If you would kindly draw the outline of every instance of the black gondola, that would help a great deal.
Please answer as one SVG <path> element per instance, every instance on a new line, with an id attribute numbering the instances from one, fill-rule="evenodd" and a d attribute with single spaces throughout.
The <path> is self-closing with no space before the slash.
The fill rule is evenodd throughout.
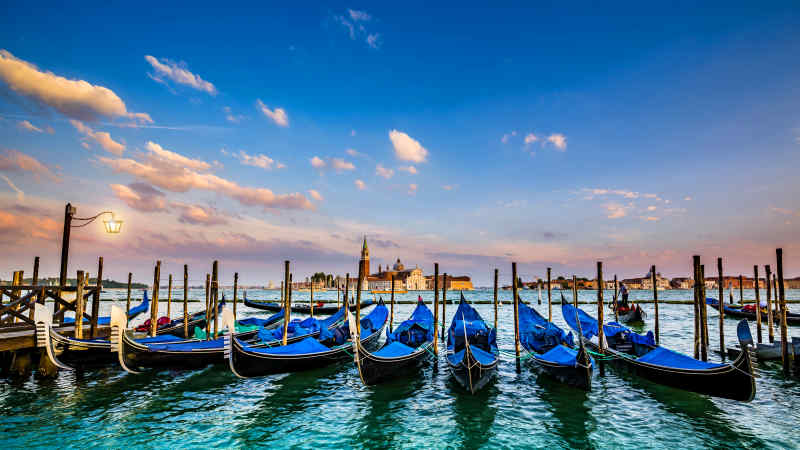
<path id="1" fill-rule="evenodd" d="M 53 364 L 62 369 L 76 369 L 100 366 L 113 363 L 117 360 L 117 354 L 112 351 L 111 339 L 106 337 L 91 339 L 79 339 L 62 334 L 57 331 L 48 323 L 43 322 L 42 326 L 37 325 L 37 337 L 47 349 L 47 354 Z M 170 342 L 175 343 L 193 340 L 183 338 L 183 318 L 173 321 L 157 329 L 155 338 L 149 337 L 144 333 L 135 334 L 136 341 L 142 343 L 161 343 Z M 189 319 L 189 331 L 191 337 L 196 327 L 204 327 L 206 322 L 206 310 L 192 314 Z M 219 304 L 219 310 L 223 308 L 224 301 Z M 147 298 L 145 293 L 145 302 Z"/>
<path id="2" fill-rule="evenodd" d="M 281 311 L 283 307 L 279 302 L 270 301 L 248 300 L 245 293 L 244 300 L 245 306 L 266 311 L 275 312 Z M 334 314 L 341 308 L 338 306 L 327 306 L 321 302 L 314 305 L 314 315 L 329 315 Z M 311 309 L 309 304 L 293 304 L 291 307 L 291 312 L 310 315 Z M 361 303 L 362 309 L 375 304 L 373 300 L 366 300 Z M 356 307 L 355 305 L 350 305 L 350 311 L 355 311 Z"/>
<path id="3" fill-rule="evenodd" d="M 495 375 L 499 358 L 499 350 L 496 343 L 496 329 L 488 327 L 475 309 L 467 303 L 462 293 L 460 301 L 448 331 L 447 350 L 447 360 L 451 373 L 456 381 L 473 394 L 487 384 Z"/>
<path id="4" fill-rule="evenodd" d="M 641 308 L 637 303 L 631 306 L 626 308 L 622 306 L 618 307 L 617 314 L 620 322 L 625 323 L 631 325 L 644 325 L 644 313 Z"/>
<path id="5" fill-rule="evenodd" d="M 756 390 L 749 351 L 741 352 L 738 358 L 731 364 L 717 364 L 701 361 L 657 345 L 651 331 L 645 336 L 635 333 L 619 324 L 613 322 L 603 326 L 608 346 L 602 352 L 611 357 L 608 361 L 613 366 L 624 369 L 656 383 L 702 394 L 747 402 L 753 399 Z M 568 304 L 562 304 L 562 313 L 566 322 L 576 331 L 581 330 L 587 347 L 600 353 L 598 346 L 590 340 L 598 331 L 598 322 L 583 311 Z M 748 343 L 740 337 L 741 348 L 747 348 Z"/>
<path id="6" fill-rule="evenodd" d="M 725 304 L 725 317 L 729 316 L 735 318 L 741 318 L 756 321 L 757 317 L 755 309 L 745 309 L 741 306 L 736 306 L 729 304 Z M 800 325 L 800 314 L 796 313 L 792 313 L 787 310 L 786 319 L 788 325 Z M 706 303 L 715 309 L 719 310 L 719 304 L 716 298 L 706 298 Z M 762 308 L 761 314 L 763 322 L 766 319 L 768 312 Z M 776 323 L 781 313 L 776 309 L 773 313 L 773 317 L 775 317 Z"/>
<path id="7" fill-rule="evenodd" d="M 348 322 L 315 338 L 308 337 L 300 341 L 285 345 L 255 347 L 243 342 L 237 335 L 232 338 L 226 336 L 226 353 L 232 373 L 241 378 L 248 378 L 280 373 L 304 371 L 323 367 L 353 357 L 349 351 L 352 344 L 348 341 L 356 338 L 354 319 L 350 319 L 351 315 L 347 310 Z M 387 321 L 388 311 L 383 302 L 379 301 L 375 308 L 361 320 L 361 344 L 367 348 L 375 348 Z"/>
<path id="8" fill-rule="evenodd" d="M 535 310 L 520 300 L 518 305 L 519 321 L 520 345 L 526 354 L 525 358 L 539 373 L 545 373 L 555 379 L 570 386 L 589 391 L 591 387 L 593 361 L 586 351 L 582 341 L 575 345 L 572 333 L 566 333 L 554 324 L 548 321 Z"/>
<path id="9" fill-rule="evenodd" d="M 420 298 L 415 309 L 409 318 L 387 335 L 385 344 L 377 351 L 371 352 L 359 341 L 353 340 L 354 359 L 361 379 L 364 384 L 369 385 L 402 374 L 404 370 L 416 367 L 432 355 L 430 348 L 433 344 L 434 318 L 432 313 Z"/>

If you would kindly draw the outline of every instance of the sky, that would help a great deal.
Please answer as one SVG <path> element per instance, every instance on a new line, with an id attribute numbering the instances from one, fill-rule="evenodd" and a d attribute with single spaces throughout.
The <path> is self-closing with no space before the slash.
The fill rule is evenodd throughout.
<path id="1" fill-rule="evenodd" d="M 407 265 L 472 277 L 477 285 L 488 285 L 494 268 L 507 280 L 514 260 L 524 280 L 544 275 L 546 266 L 561 275 L 594 276 L 597 261 L 603 261 L 605 276 L 642 277 L 653 263 L 666 276 L 688 276 L 694 253 L 712 268 L 722 256 L 727 274 L 752 274 L 752 265 L 775 264 L 775 248 L 784 248 L 786 276 L 800 274 L 800 182 L 800 8 L 791 2 L 747 3 L 593 4 L 503 3 L 487 9 L 486 4 L 410 2 L 401 7 L 383 3 L 214 4 L 206 2 L 121 4 L 81 2 L 67 9 L 45 3 L 7 2 L 0 18 L 0 279 L 22 268 L 29 274 L 34 256 L 42 257 L 41 275 L 58 274 L 64 204 L 72 202 L 81 218 L 109 210 L 124 222 L 120 235 L 105 234 L 99 221 L 71 232 L 69 274 L 81 269 L 94 273 L 98 256 L 104 256 L 104 273 L 115 279 L 151 280 L 156 259 L 162 261 L 162 273 L 179 274 L 188 263 L 191 280 L 199 282 L 218 259 L 223 281 L 238 272 L 243 285 L 280 280 L 284 260 L 290 260 L 297 280 L 316 272 L 356 273 L 361 240 L 367 236 L 373 267 L 400 259 Z"/>

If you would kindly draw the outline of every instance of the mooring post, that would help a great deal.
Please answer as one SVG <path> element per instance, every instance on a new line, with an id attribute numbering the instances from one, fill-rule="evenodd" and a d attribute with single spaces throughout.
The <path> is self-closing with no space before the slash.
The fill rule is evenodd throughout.
<path id="1" fill-rule="evenodd" d="M 618 297 L 619 293 L 618 288 L 618 281 L 616 273 L 614 276 L 614 302 L 613 306 L 615 321 L 619 323 L 618 312 L 619 299 Z M 658 323 L 658 316 L 656 313 L 656 323 Z"/>
<path id="2" fill-rule="evenodd" d="M 447 277 L 449 276 L 445 272 L 443 276 L 442 297 L 442 313 L 441 334 L 441 338 L 444 343 L 445 337 L 446 308 L 447 298 L 446 296 L 447 288 Z"/>
<path id="3" fill-rule="evenodd" d="M 739 281 L 740 299 L 740 304 L 743 305 L 744 305 L 743 289 L 743 277 L 740 273 L 739 277 Z"/>
<path id="4" fill-rule="evenodd" d="M 439 319 L 438 317 L 439 311 L 438 307 L 439 293 L 438 285 L 439 275 L 439 268 L 438 263 L 434 263 L 434 331 L 434 338 L 433 340 L 434 354 L 438 356 L 438 323 Z"/>
<path id="5" fill-rule="evenodd" d="M 38 283 L 39 260 L 40 260 L 39 256 L 35 256 L 34 263 L 32 281 L 31 285 L 36 286 Z M 29 309 L 29 317 L 32 321 L 34 318 L 36 305 L 33 303 Z M 45 301 L 44 298 L 41 298 L 41 304 L 44 304 Z"/>
<path id="6" fill-rule="evenodd" d="M 363 280 L 365 279 L 365 273 L 364 275 L 365 267 L 364 260 L 359 260 L 359 277 L 357 286 L 356 303 L 356 324 L 357 334 L 356 339 L 360 341 L 361 337 L 361 329 L 360 324 L 361 316 L 360 312 L 361 308 L 361 293 Z"/>
<path id="7" fill-rule="evenodd" d="M 693 277 L 694 281 L 693 285 L 694 301 L 694 359 L 700 359 L 701 334 L 702 334 L 700 326 L 701 320 L 701 315 L 699 303 L 699 299 L 700 295 L 699 291 L 700 287 L 699 261 L 700 257 L 696 254 L 693 258 Z"/>
<path id="8" fill-rule="evenodd" d="M 234 276 L 233 297 L 233 311 L 234 319 L 236 319 L 237 315 L 237 306 L 238 298 L 237 300 L 238 288 L 238 272 L 235 272 Z"/>
<path id="9" fill-rule="evenodd" d="M 151 337 L 155 337 L 157 334 L 158 308 L 159 293 L 160 283 L 160 275 L 161 261 L 157 259 L 156 265 L 154 271 L 154 275 L 153 290 L 151 312 L 150 335 Z"/>
<path id="10" fill-rule="evenodd" d="M 784 375 L 789 375 L 790 363 L 789 356 L 786 304 L 784 283 L 782 255 L 782 248 L 778 248 L 776 251 L 776 266 L 778 285 L 778 295 L 780 307 L 781 319 L 781 351 Z"/>
<path id="11" fill-rule="evenodd" d="M 129 316 L 131 297 L 132 273 L 129 272 L 128 277 L 127 285 L 126 306 L 126 317 L 128 317 Z"/>
<path id="12" fill-rule="evenodd" d="M 394 310 L 395 296 L 395 276 L 393 273 L 391 276 L 391 287 L 390 308 L 389 331 L 391 333 L 393 329 Z M 337 299 L 338 301 L 338 294 Z"/>
<path id="13" fill-rule="evenodd" d="M 658 294 L 656 272 L 656 266 L 652 264 L 651 271 L 653 290 L 654 303 L 655 319 L 655 326 L 654 330 L 656 343 L 658 345 L 660 341 L 659 314 Z M 615 277 L 615 287 L 616 285 L 616 275 Z"/>
<path id="14" fill-rule="evenodd" d="M 77 339 L 83 339 L 83 324 L 84 304 L 83 300 L 84 282 L 84 271 L 77 271 L 76 283 L 75 316 L 75 324 L 73 336 Z"/>
<path id="15" fill-rule="evenodd" d="M 206 320 L 205 329 L 206 333 L 205 340 L 209 340 L 211 329 L 212 312 L 213 304 L 212 306 L 211 283 L 211 275 L 207 273 L 205 283 L 205 293 L 206 315 Z"/>
<path id="16" fill-rule="evenodd" d="M 537 288 L 538 292 L 537 299 L 537 304 L 540 305 L 542 304 L 542 280 L 539 278 L 537 281 Z"/>
<path id="17" fill-rule="evenodd" d="M 771 272 L 770 265 L 765 265 L 765 281 L 767 292 L 767 306 L 768 328 L 768 338 L 770 343 L 774 343 L 774 334 L 773 311 L 771 293 L 772 293 L 770 277 L 771 277 Z M 777 292 L 776 297 L 777 299 Z"/>
<path id="18" fill-rule="evenodd" d="M 494 269 L 494 286 L 493 293 L 494 315 L 494 327 L 497 332 L 498 328 L 498 269 Z"/>
<path id="19" fill-rule="evenodd" d="M 597 279 L 598 289 L 597 293 L 598 313 L 598 333 L 599 353 L 604 354 L 606 346 L 604 330 L 604 313 L 603 290 L 603 284 L 602 261 L 597 261 Z M 601 377 L 605 375 L 605 366 L 603 360 L 599 361 L 600 373 Z M 577 291 L 577 285 L 575 284 L 576 293 Z"/>
<path id="20" fill-rule="evenodd" d="M 95 290 L 92 299 L 92 313 L 90 329 L 90 336 L 92 339 L 96 337 L 97 333 L 97 327 L 100 305 L 100 294 L 102 290 L 103 261 L 102 255 L 98 260 L 98 269 Z"/>
<path id="21" fill-rule="evenodd" d="M 722 258 L 718 257 L 717 261 L 718 271 L 719 311 L 719 331 L 720 353 L 723 360 L 725 360 L 726 356 L 724 332 L 724 280 L 723 273 Z"/>
<path id="22" fill-rule="evenodd" d="M 282 345 L 287 345 L 288 325 L 289 327 L 291 306 L 287 290 L 286 292 L 282 294 L 284 298 L 284 321 L 283 328 Z M 290 260 L 285 260 L 284 265 L 284 284 L 285 288 L 284 289 L 288 289 L 289 284 L 290 270 Z"/>
<path id="23" fill-rule="evenodd" d="M 705 299 L 706 297 L 705 284 L 704 265 L 700 264 L 700 277 L 701 281 L 700 290 L 700 298 L 701 326 L 701 358 L 703 361 L 707 361 L 709 342 L 707 322 L 707 307 Z"/>
<path id="24" fill-rule="evenodd" d="M 547 287 L 548 309 L 548 321 L 552 323 L 552 309 L 551 286 L 551 269 L 549 266 L 547 269 Z"/>
<path id="25" fill-rule="evenodd" d="M 167 315 L 166 315 L 171 321 L 171 309 L 172 287 L 172 276 L 171 272 L 168 276 L 168 294 L 167 311 Z"/>
<path id="26" fill-rule="evenodd" d="M 341 281 L 337 281 L 337 303 L 337 308 L 341 307 L 340 306 L 340 295 Z"/>
<path id="27" fill-rule="evenodd" d="M 758 266 L 754 264 L 754 286 L 756 309 L 757 336 L 757 341 L 759 344 L 762 343 L 762 322 L 760 300 L 760 292 L 759 283 Z"/>
<path id="28" fill-rule="evenodd" d="M 218 337 L 218 321 L 219 313 L 218 309 L 219 295 L 219 285 L 218 262 L 217 260 L 214 260 L 212 264 L 212 288 L 211 292 L 213 297 L 214 319 L 213 334 L 215 341 Z M 235 332 L 235 330 L 230 330 L 232 336 Z"/>
<path id="29" fill-rule="evenodd" d="M 513 301 L 514 323 L 514 335 L 515 357 L 517 371 L 520 371 L 520 347 L 519 324 L 519 299 L 517 291 L 518 287 L 517 270 L 516 262 L 512 262 L 512 289 Z"/>
<path id="30" fill-rule="evenodd" d="M 189 335 L 188 326 L 189 319 L 188 310 L 188 265 L 184 263 L 183 272 L 183 285 L 184 289 L 183 310 L 183 318 L 184 338 L 188 339 Z"/>
<path id="31" fill-rule="evenodd" d="M 310 283 L 310 316 L 314 318 L 314 283 L 313 278 L 312 276 Z"/>

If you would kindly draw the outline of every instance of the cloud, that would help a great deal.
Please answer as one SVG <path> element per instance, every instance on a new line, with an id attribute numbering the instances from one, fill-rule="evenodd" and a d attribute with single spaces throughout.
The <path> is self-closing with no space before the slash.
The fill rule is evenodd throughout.
<path id="1" fill-rule="evenodd" d="M 232 113 L 232 109 L 228 106 L 224 106 L 222 109 L 225 114 L 225 116 L 226 120 L 232 123 L 240 123 L 243 118 L 244 120 L 244 115 L 235 115 Z"/>
<path id="2" fill-rule="evenodd" d="M 372 17 L 366 12 L 356 10 L 348 9 L 348 14 L 349 12 L 350 17 L 354 22 L 363 21 L 370 21 Z"/>
<path id="3" fill-rule="evenodd" d="M 189 169 L 200 171 L 205 171 L 210 170 L 211 166 L 210 164 L 202 160 L 189 158 L 179 154 L 163 148 L 162 146 L 149 140 L 144 147 L 151 152 L 152 157 L 151 161 L 155 163 L 165 163 L 172 166 L 179 167 L 185 167 Z"/>
<path id="4" fill-rule="evenodd" d="M 93 85 L 83 80 L 71 80 L 54 74 L 50 72 L 42 72 L 34 65 L 15 57 L 8 51 L 0 48 L 0 79 L 13 91 L 40 104 L 49 106 L 68 117 L 80 120 L 95 120 L 99 117 L 107 117 L 114 118 L 119 117 L 132 119 L 139 122 L 152 123 L 149 114 L 129 112 L 124 102 L 112 91 L 106 87 Z"/>
<path id="5" fill-rule="evenodd" d="M 501 139 L 501 141 L 503 144 L 507 144 L 509 142 L 510 138 L 516 136 L 517 134 L 517 132 L 516 131 L 512 131 L 512 132 L 504 134 Z"/>
<path id="6" fill-rule="evenodd" d="M 24 192 L 15 185 L 8 177 L 4 175 L 0 175 L 0 179 L 1 178 L 6 181 L 6 182 L 11 189 L 16 193 L 16 197 L 18 201 L 23 201 L 24 199 Z"/>
<path id="7" fill-rule="evenodd" d="M 444 188 L 442 189 L 449 191 L 455 190 L 458 187 L 454 185 L 445 185 L 441 187 Z"/>
<path id="8" fill-rule="evenodd" d="M 122 144 L 113 140 L 108 132 L 101 132 L 99 131 L 95 132 L 92 128 L 77 120 L 71 119 L 70 122 L 78 131 L 80 133 L 93 140 L 105 150 L 118 156 L 122 155 L 126 147 Z"/>
<path id="9" fill-rule="evenodd" d="M 651 216 L 645 216 L 641 218 L 646 221 L 659 221 L 660 219 L 659 217 Z"/>
<path id="10" fill-rule="evenodd" d="M 692 199 L 692 197 L 688 196 L 684 197 L 684 200 L 687 201 L 691 201 Z"/>
<path id="11" fill-rule="evenodd" d="M 12 172 L 19 171 L 25 171 L 30 172 L 38 176 L 44 176 L 57 182 L 61 179 L 53 173 L 50 168 L 40 162 L 35 158 L 13 149 L 7 149 L 0 157 L 0 171 L 8 171 Z"/>
<path id="12" fill-rule="evenodd" d="M 606 209 L 608 219 L 616 219 L 621 218 L 626 216 L 628 207 L 624 205 L 617 203 L 607 203 L 602 206 Z"/>
<path id="13" fill-rule="evenodd" d="M 539 140 L 537 136 L 532 133 L 528 133 L 524 138 L 524 141 L 525 145 L 529 145 Z"/>
<path id="14" fill-rule="evenodd" d="M 224 216 L 215 208 L 198 205 L 192 205 L 177 203 L 173 203 L 172 206 L 181 210 L 178 221 L 182 223 L 197 225 L 203 225 L 208 226 L 228 224 L 228 219 Z"/>
<path id="15" fill-rule="evenodd" d="M 648 206 L 647 209 L 649 211 L 654 211 L 658 208 L 656 206 L 650 205 L 652 206 Z"/>
<path id="16" fill-rule="evenodd" d="M 379 163 L 376 167 L 376 174 L 387 179 L 390 179 L 394 174 L 394 170 L 392 169 L 388 169 L 384 167 L 380 164 Z"/>
<path id="17" fill-rule="evenodd" d="M 547 137 L 547 141 L 552 144 L 560 151 L 565 151 L 567 146 L 567 138 L 562 134 L 558 133 L 554 133 Z"/>
<path id="18" fill-rule="evenodd" d="M 661 197 L 653 193 L 640 193 L 640 192 L 622 189 L 585 188 L 580 190 L 586 194 L 584 199 L 589 200 L 593 199 L 596 196 L 601 196 L 614 195 L 621 196 L 627 199 L 633 199 L 644 198 L 653 199 L 657 201 L 664 201 Z"/>
<path id="19" fill-rule="evenodd" d="M 313 205 L 304 195 L 297 193 L 276 195 L 270 189 L 245 187 L 233 181 L 205 172 L 210 167 L 208 163 L 165 150 L 155 143 L 148 143 L 149 154 L 141 161 L 125 158 L 115 158 L 98 157 L 99 161 L 118 173 L 126 173 L 160 188 L 174 192 L 186 192 L 193 189 L 215 192 L 230 197 L 245 206 L 258 206 L 268 209 L 276 208 L 285 209 L 314 209 Z"/>
<path id="20" fill-rule="evenodd" d="M 213 96 L 217 95 L 217 90 L 213 84 L 192 73 L 185 67 L 185 63 L 178 64 L 163 57 L 160 61 L 156 58 L 149 55 L 145 55 L 145 60 L 152 66 L 156 73 L 149 75 L 152 79 L 160 83 L 165 84 L 165 78 L 182 85 L 188 86 L 194 89 L 205 92 Z"/>
<path id="21" fill-rule="evenodd" d="M 415 195 L 417 191 L 418 187 L 417 184 L 411 184 L 409 185 L 409 189 L 408 191 L 409 195 Z"/>
<path id="22" fill-rule="evenodd" d="M 326 167 L 326 165 L 325 161 L 320 158 L 316 156 L 314 156 L 314 157 L 310 159 L 311 166 L 318 169 L 322 169 Z"/>
<path id="23" fill-rule="evenodd" d="M 358 179 L 354 181 L 354 183 L 356 187 L 360 190 L 364 190 L 366 189 L 366 185 L 365 184 L 362 180 Z"/>
<path id="24" fill-rule="evenodd" d="M 26 131 L 33 132 L 42 133 L 45 131 L 44 130 L 35 126 L 30 122 L 28 120 L 18 121 L 18 127 L 23 130 Z"/>
<path id="25" fill-rule="evenodd" d="M 132 183 L 128 185 L 114 184 L 110 185 L 112 191 L 116 197 L 123 201 L 126 205 L 135 210 L 145 212 L 159 212 L 166 211 L 168 206 L 164 193 L 154 188 L 150 185 L 146 183 Z"/>
<path id="26" fill-rule="evenodd" d="M 317 191 L 313 189 L 309 189 L 308 192 L 311 198 L 315 200 L 316 201 L 323 201 L 324 199 L 322 195 Z"/>
<path id="27" fill-rule="evenodd" d="M 355 129 L 352 129 L 350 133 L 350 136 L 354 137 L 357 134 Z"/>
<path id="28" fill-rule="evenodd" d="M 339 171 L 348 170 L 346 171 L 355 170 L 355 165 L 340 158 L 332 158 L 330 161 L 330 166 L 335 170 Z"/>
<path id="29" fill-rule="evenodd" d="M 233 155 L 235 157 L 242 163 L 240 164 L 261 168 L 265 170 L 271 170 L 274 168 L 278 169 L 285 168 L 284 164 L 275 161 L 271 158 L 262 154 L 250 155 L 241 149 L 238 153 Z"/>
<path id="30" fill-rule="evenodd" d="M 418 173 L 417 169 L 413 166 L 402 166 L 397 169 L 401 171 L 407 172 L 410 174 L 416 174 Z"/>
<path id="31" fill-rule="evenodd" d="M 289 127 L 289 121 L 288 116 L 285 110 L 281 108 L 277 108 L 270 110 L 259 98 L 257 101 L 257 107 L 264 115 L 270 119 L 277 125 L 283 127 Z"/>
<path id="32" fill-rule="evenodd" d="M 369 47 L 376 49 L 380 47 L 380 33 L 374 32 L 367 29 L 365 23 L 372 21 L 372 16 L 364 11 L 348 9 L 346 15 L 333 15 L 333 21 L 338 23 L 346 29 L 351 40 L 362 39 L 366 42 Z"/>
<path id="33" fill-rule="evenodd" d="M 362 156 L 364 155 L 360 153 L 354 149 L 350 148 L 349 147 L 346 151 L 347 154 L 354 157 Z"/>
<path id="34" fill-rule="evenodd" d="M 419 142 L 405 133 L 396 130 L 392 130 L 389 132 L 389 136 L 394 148 L 396 157 L 400 160 L 404 161 L 408 161 L 416 163 L 420 163 L 425 162 L 428 155 L 428 150 L 423 147 Z"/>

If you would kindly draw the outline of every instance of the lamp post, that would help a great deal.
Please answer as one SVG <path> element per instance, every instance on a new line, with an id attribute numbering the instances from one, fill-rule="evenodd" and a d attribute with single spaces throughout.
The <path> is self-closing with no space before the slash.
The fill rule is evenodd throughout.
<path id="1" fill-rule="evenodd" d="M 104 211 L 99 213 L 94 216 L 85 218 L 75 217 L 76 211 L 75 207 L 68 203 L 65 208 L 65 212 L 64 225 L 62 237 L 61 262 L 59 282 L 59 286 L 64 286 L 66 283 L 68 259 L 70 235 L 71 228 L 85 227 L 101 216 L 110 214 L 112 218 L 103 221 L 105 231 L 110 234 L 119 234 L 123 221 L 117 219 L 112 211 Z M 73 220 L 83 222 L 77 225 L 72 225 Z"/>

